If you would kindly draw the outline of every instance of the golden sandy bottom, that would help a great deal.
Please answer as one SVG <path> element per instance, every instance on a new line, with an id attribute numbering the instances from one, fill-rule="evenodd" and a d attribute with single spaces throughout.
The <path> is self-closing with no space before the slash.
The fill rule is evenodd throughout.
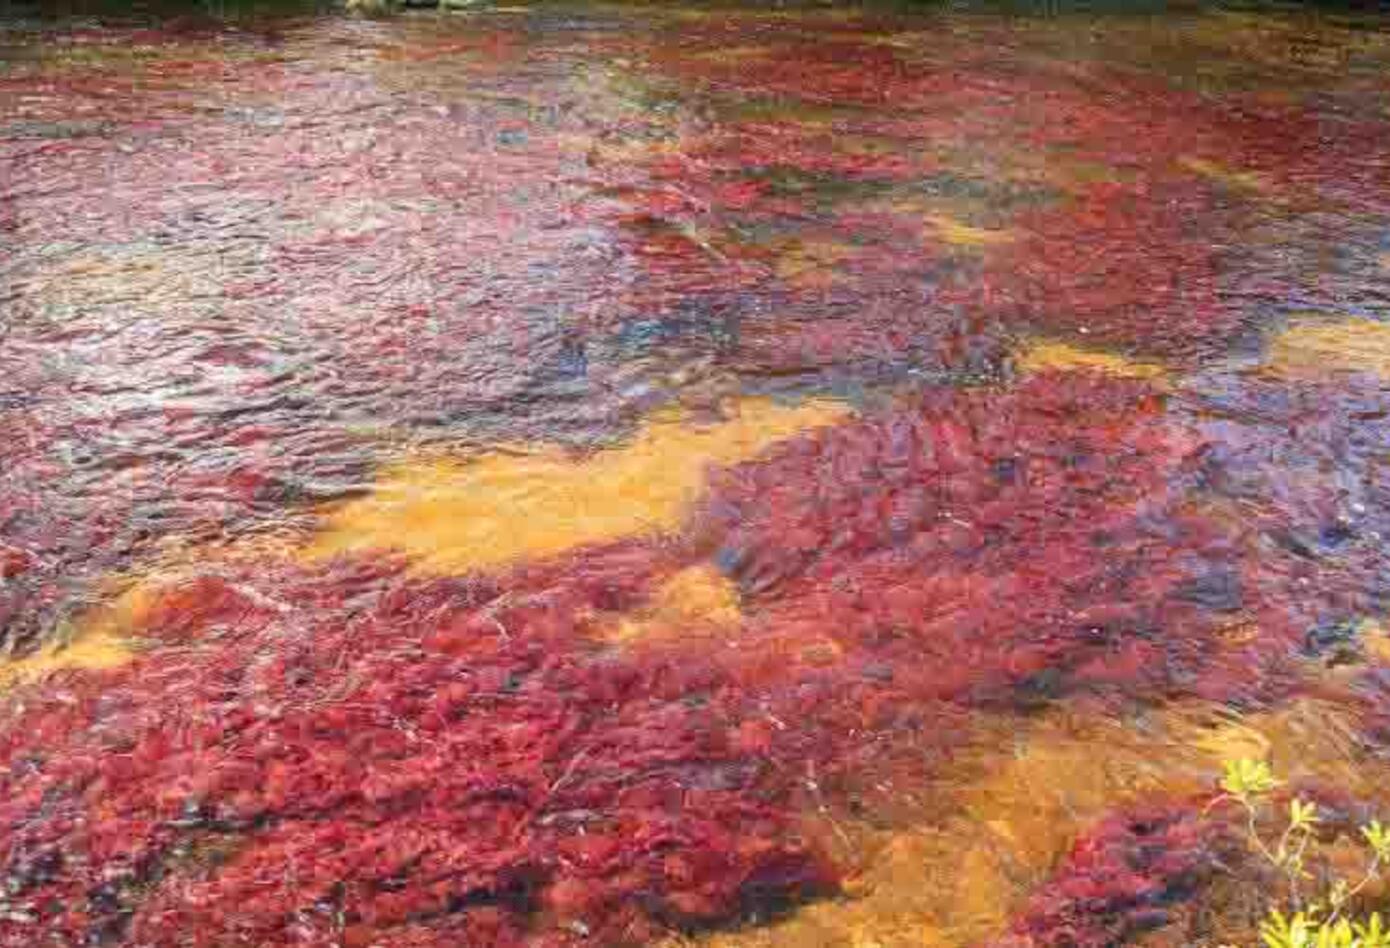
<path id="1" fill-rule="evenodd" d="M 1348 318 L 1325 320 L 1312 318 L 1296 321 L 1271 340 L 1264 368 L 1268 372 L 1279 375 L 1323 375 L 1339 373 L 1366 373 L 1390 378 L 1390 325 L 1364 319 Z"/>
<path id="2" fill-rule="evenodd" d="M 676 532 L 703 490 L 707 469 L 751 459 L 779 440 L 842 420 L 848 413 L 843 404 L 821 400 L 788 407 L 767 400 L 751 399 L 735 403 L 725 421 L 701 425 L 682 412 L 663 412 L 648 421 L 627 443 L 580 458 L 554 449 L 517 448 L 490 453 L 475 460 L 408 461 L 384 470 L 371 494 L 332 513 L 323 532 L 303 551 L 306 558 L 319 559 L 347 552 L 388 549 L 404 554 L 421 573 L 452 574 L 498 567 L 526 559 L 552 556 L 584 545 Z"/>
<path id="3" fill-rule="evenodd" d="M 128 637 L 130 630 L 137 628 L 159 596 L 158 586 L 137 584 L 106 604 L 91 611 L 78 622 L 65 627 L 45 646 L 32 654 L 0 664 L 0 691 L 18 685 L 39 680 L 57 671 L 68 669 L 100 670 L 120 666 L 137 654 Z"/>
<path id="4" fill-rule="evenodd" d="M 701 564 L 679 571 L 657 588 L 651 600 L 642 610 L 620 619 L 609 635 L 614 641 L 622 642 L 676 636 L 729 633 L 737 629 L 742 620 L 739 594 L 736 585 L 712 566 Z"/>
<path id="5" fill-rule="evenodd" d="M 1085 370 L 1102 372 L 1113 376 L 1142 379 L 1162 379 L 1167 371 L 1163 365 L 1155 362 L 1133 360 L 1122 355 L 1102 350 L 1083 348 L 1062 342 L 1046 340 L 1032 340 L 1014 355 L 1015 368 L 1024 373 Z"/>

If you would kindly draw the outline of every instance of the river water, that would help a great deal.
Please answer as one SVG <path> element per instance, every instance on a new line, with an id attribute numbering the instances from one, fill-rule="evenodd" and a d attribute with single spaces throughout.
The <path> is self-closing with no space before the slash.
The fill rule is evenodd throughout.
<path id="1" fill-rule="evenodd" d="M 271 945 L 1062 946 L 1251 944 L 1277 882 L 1209 811 L 1224 761 L 1257 758 L 1326 813 L 1315 876 L 1334 877 L 1356 825 L 1390 805 L 1390 17 L 1304 9 L 1035 10 L 964 7 L 782 9 L 545 3 L 369 18 L 318 10 L 47 17 L 13 7 L 0 22 L 0 636 L 0 945 Z"/>

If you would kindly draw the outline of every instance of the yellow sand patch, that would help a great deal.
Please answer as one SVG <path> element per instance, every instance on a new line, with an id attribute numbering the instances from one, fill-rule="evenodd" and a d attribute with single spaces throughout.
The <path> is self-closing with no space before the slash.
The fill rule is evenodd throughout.
<path id="1" fill-rule="evenodd" d="M 681 153 L 684 147 L 681 141 L 675 138 L 657 139 L 631 139 L 613 142 L 599 140 L 591 136 L 566 136 L 565 142 L 575 146 L 582 145 L 592 165 L 623 165 Z"/>
<path id="2" fill-rule="evenodd" d="M 952 217 L 941 215 L 928 215 L 927 221 L 938 238 L 948 244 L 959 247 L 984 247 L 1009 242 L 1013 235 L 1008 231 L 981 228 L 969 225 Z"/>
<path id="3" fill-rule="evenodd" d="M 990 776 L 964 791 L 965 809 L 975 821 L 1008 842 L 1007 850 L 1017 877 L 1039 879 L 1051 871 L 1070 848 L 1078 832 L 1114 808 L 1151 798 L 1180 798 L 1211 790 L 1225 760 L 1245 757 L 1267 760 L 1283 779 L 1295 781 L 1311 779 L 1369 797 L 1383 797 L 1387 769 L 1359 756 L 1345 712 L 1330 702 L 1300 700 L 1273 712 L 1242 717 L 1220 706 L 1185 704 L 1127 723 L 1104 719 L 1074 717 L 1062 712 L 1048 716 L 1013 742 L 1012 760 L 988 766 L 987 759 L 997 750 L 986 747 L 982 764 Z"/>
<path id="4" fill-rule="evenodd" d="M 1370 621 L 1363 621 L 1359 627 L 1359 637 L 1369 658 L 1383 664 L 1390 664 L 1390 631 L 1381 623 Z"/>
<path id="5" fill-rule="evenodd" d="M 1390 271 L 1390 252 L 1380 254 L 1377 258 L 1377 262 L 1380 269 Z"/>
<path id="6" fill-rule="evenodd" d="M 954 247 L 978 249 L 1005 244 L 1015 239 L 1015 232 L 1004 229 L 978 226 L 970 222 L 988 214 L 988 209 L 981 201 L 962 198 L 929 197 L 914 193 L 901 193 L 868 202 L 866 209 L 900 215 L 920 217 L 925 225 L 925 236 Z M 836 146 L 844 150 L 875 154 L 887 154 L 902 149 L 900 144 L 889 138 L 876 139 L 861 137 Z M 860 143 L 855 149 L 849 146 L 854 142 Z"/>
<path id="7" fill-rule="evenodd" d="M 1189 157 L 1180 159 L 1179 163 L 1183 168 L 1215 182 L 1237 190 L 1261 194 L 1269 189 L 1269 185 L 1264 177 L 1254 172 L 1240 171 L 1218 163 L 1198 158 Z"/>
<path id="8" fill-rule="evenodd" d="M 866 156 L 897 156 L 903 154 L 903 144 L 901 140 L 892 136 L 859 133 L 855 134 L 837 134 L 833 140 L 833 146 L 836 151 L 846 154 Z"/>
<path id="9" fill-rule="evenodd" d="M 263 563 L 269 559 L 289 560 L 304 543 L 302 531 L 288 529 L 257 534 L 220 542 L 193 541 L 173 535 L 160 545 L 158 564 L 139 574 L 121 574 L 108 578 L 102 586 L 108 600 L 87 610 L 78 620 L 57 631 L 52 640 L 37 652 L 9 662 L 0 661 L 0 689 L 37 680 L 64 669 L 99 670 L 118 666 L 133 659 L 139 652 L 137 639 L 153 608 L 181 582 L 205 573 L 210 564 Z"/>
<path id="10" fill-rule="evenodd" d="M 920 50 L 930 48 L 931 44 L 939 40 L 939 35 L 920 31 L 902 32 L 870 32 L 847 34 L 843 38 L 847 40 L 851 39 L 868 45 L 881 46 L 913 50 Z"/>
<path id="11" fill-rule="evenodd" d="M 205 571 L 210 564 L 262 564 L 269 560 L 291 560 L 310 538 L 307 529 L 297 525 L 281 525 L 268 530 L 220 539 L 171 535 L 159 544 L 154 563 L 135 577 L 128 577 L 122 582 L 134 581 L 150 588 L 166 588 L 172 584 Z"/>
<path id="12" fill-rule="evenodd" d="M 697 631 L 718 631 L 736 628 L 742 620 L 737 587 L 712 566 L 700 565 L 681 570 L 660 586 L 645 609 L 622 619 L 612 633 L 613 639 L 627 641 Z"/>
<path id="13" fill-rule="evenodd" d="M 61 258 L 50 268 L 41 267 L 32 275 L 29 289 L 44 305 L 82 307 L 119 301 L 150 300 L 153 305 L 174 304 L 191 299 L 219 294 L 223 291 L 221 271 L 208 267 L 195 257 L 184 258 L 159 254 L 152 251 L 112 250 L 103 252 L 95 251 Z"/>
<path id="14" fill-rule="evenodd" d="M 320 557 L 346 550 L 379 548 L 398 549 L 415 558 L 418 569 L 451 571 L 504 564 L 522 556 L 552 554 L 587 543 L 675 530 L 701 488 L 707 465 L 731 464 L 753 457 L 773 443 L 807 429 L 836 422 L 848 414 L 844 405 L 820 401 L 789 408 L 762 399 L 735 404 L 727 421 L 701 425 L 679 412 L 665 412 L 650 420 L 627 445 L 578 460 L 555 451 L 489 454 L 473 462 L 438 461 L 389 469 L 372 495 L 350 503 L 331 518 L 327 531 L 307 542 L 299 531 L 272 532 L 220 543 L 165 543 L 158 566 L 145 575 L 117 577 L 108 586 L 125 590 L 109 602 L 93 609 L 34 654 L 0 664 L 0 689 L 37 680 L 64 669 L 105 669 L 125 663 L 138 653 L 131 640 L 166 590 L 209 564 Z M 737 589 L 710 567 L 695 567 L 676 574 L 658 590 L 648 608 L 622 621 L 616 634 L 624 639 L 696 625 L 708 629 L 736 626 L 740 620 Z"/>
<path id="15" fill-rule="evenodd" d="M 845 405 L 820 400 L 792 407 L 752 398 L 733 405 L 726 421 L 700 425 L 680 411 L 659 412 L 627 444 L 580 457 L 557 450 L 519 448 L 491 453 L 471 461 L 435 460 L 406 462 L 384 470 L 371 494 L 339 509 L 303 554 L 314 560 L 345 552 L 384 549 L 401 551 L 420 572 L 451 573 L 501 566 L 522 559 L 556 554 L 584 545 L 676 531 L 702 489 L 709 466 L 733 464 L 756 456 L 773 443 L 812 428 L 833 424 L 847 416 Z"/>
<path id="16" fill-rule="evenodd" d="M 1065 855 L 1081 830 L 1116 806 L 1153 794 L 1192 794 L 1210 786 L 1214 774 L 1219 773 L 1219 760 L 1196 746 L 1186 721 L 1167 719 L 1128 724 L 1106 719 L 1087 719 L 1059 712 L 1012 739 L 1003 731 L 997 735 L 1008 757 L 991 765 L 986 762 L 999 754 L 999 748 L 983 747 L 980 769 L 989 775 L 964 791 L 964 809 L 983 835 L 993 837 L 1002 845 L 1012 876 L 1030 885 L 1044 878 Z"/>
<path id="17" fill-rule="evenodd" d="M 1117 376 L 1130 378 L 1153 379 L 1162 377 L 1166 371 L 1163 366 L 1152 362 L 1134 361 L 1118 354 L 1097 350 L 1079 348 L 1065 343 L 1049 341 L 1035 341 L 1028 344 L 1015 355 L 1015 365 L 1021 372 L 1030 373 L 1051 370 L 1065 371 L 1082 370 L 1098 371 Z"/>
<path id="18" fill-rule="evenodd" d="M 65 670 L 98 670 L 120 666 L 130 659 L 134 653 L 126 643 L 118 637 L 102 634 L 90 634 L 76 637 L 69 643 L 54 642 L 35 653 L 0 667 L 0 690 L 19 684 L 40 680 L 55 672 Z"/>
<path id="19" fill-rule="evenodd" d="M 61 670 L 100 670 L 119 666 L 132 659 L 136 653 L 127 637 L 130 630 L 138 626 L 157 598 L 157 591 L 152 587 L 137 584 L 108 604 L 99 607 L 63 631 L 37 652 L 0 665 L 0 690 L 16 685 L 36 681 Z"/>
<path id="20" fill-rule="evenodd" d="M 1311 321 L 1296 323 L 1274 338 L 1270 345 L 1265 370 L 1278 374 L 1300 375 L 1345 372 L 1364 372 L 1390 378 L 1390 326 L 1370 320 L 1348 318 L 1332 321 Z"/>

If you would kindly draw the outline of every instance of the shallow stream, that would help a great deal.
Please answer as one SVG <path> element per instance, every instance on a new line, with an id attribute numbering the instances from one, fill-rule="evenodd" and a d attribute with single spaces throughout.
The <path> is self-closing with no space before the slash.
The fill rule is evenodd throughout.
<path id="1" fill-rule="evenodd" d="M 368 18 L 306 11 L 0 17 L 0 764 L 0 945 L 681 946 L 1251 945 L 1276 883 L 1209 808 L 1225 761 L 1256 758 L 1325 813 L 1314 874 L 1332 879 L 1357 824 L 1390 809 L 1390 17 L 1301 8 L 1075 12 L 964 7 L 783 9 L 544 3 Z"/>

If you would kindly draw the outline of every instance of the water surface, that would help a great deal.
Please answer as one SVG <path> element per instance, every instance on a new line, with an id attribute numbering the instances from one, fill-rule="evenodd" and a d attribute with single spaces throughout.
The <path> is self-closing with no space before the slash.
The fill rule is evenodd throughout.
<path id="1" fill-rule="evenodd" d="M 1199 821 L 1224 759 L 1258 756 L 1349 820 L 1386 811 L 1390 488 L 1390 19 L 1298 8 L 1053 13 L 961 7 L 792 9 L 541 4 L 366 19 L 330 12 L 41 17 L 18 10 L 0 24 L 0 619 L 7 662 L 0 788 L 0 944 L 509 945 L 516 944 L 967 945 L 1253 944 L 1260 883 Z"/>

